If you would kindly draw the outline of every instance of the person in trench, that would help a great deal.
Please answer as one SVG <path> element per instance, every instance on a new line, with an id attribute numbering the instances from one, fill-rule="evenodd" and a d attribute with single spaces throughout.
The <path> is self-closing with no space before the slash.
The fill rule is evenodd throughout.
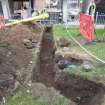
<path id="1" fill-rule="evenodd" d="M 28 14 L 27 7 L 25 5 L 23 8 L 22 6 L 21 13 L 21 19 L 25 19 L 28 18 Z"/>

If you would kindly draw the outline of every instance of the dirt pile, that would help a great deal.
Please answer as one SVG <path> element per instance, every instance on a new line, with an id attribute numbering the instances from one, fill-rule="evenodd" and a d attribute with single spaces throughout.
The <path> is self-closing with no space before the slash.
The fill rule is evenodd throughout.
<path id="1" fill-rule="evenodd" d="M 79 49 L 75 49 L 71 48 L 73 49 L 66 48 L 62 48 L 64 49 L 57 50 L 55 54 L 56 55 L 61 55 L 66 59 L 70 60 L 71 59 L 77 59 L 77 60 L 82 62 L 87 61 L 92 61 L 91 57 L 87 54 L 83 52 L 78 50 Z"/>
<path id="2" fill-rule="evenodd" d="M 4 88 L 14 88 L 14 84 L 16 79 L 18 78 L 19 80 L 20 76 L 21 75 L 25 75 L 29 73 L 28 67 L 30 63 L 31 60 L 32 62 L 32 49 L 27 49 L 25 45 L 24 44 L 24 40 L 35 40 L 39 41 L 40 38 L 41 28 L 39 28 L 37 24 L 20 24 L 15 26 L 14 26 L 10 28 L 6 28 L 5 30 L 0 30 L 0 89 L 1 87 Z"/>
<path id="3" fill-rule="evenodd" d="M 41 30 L 37 28 L 38 26 L 34 24 L 32 25 L 24 25 L 21 24 L 17 25 L 11 28 L 7 29 L 7 34 L 3 36 L 3 35 L 2 36 L 1 40 L 0 38 L 1 42 L 2 43 L 6 43 L 13 47 L 14 51 L 16 51 L 16 55 L 14 56 L 16 60 L 18 65 L 23 67 L 25 64 L 25 67 L 28 63 L 29 65 L 29 61 L 32 57 L 33 56 L 29 53 L 32 51 L 27 50 L 24 45 L 24 40 L 26 39 L 39 40 L 39 36 L 41 35 L 39 35 Z M 1 34 L 4 34 L 5 34 L 5 30 L 4 33 Z"/>
<path id="4" fill-rule="evenodd" d="M 78 68 L 79 67 L 83 68 L 83 70 L 88 71 L 92 70 L 93 66 L 92 64 L 92 60 L 90 56 L 83 52 L 76 49 L 66 47 L 62 49 L 58 49 L 55 53 L 55 60 L 56 64 L 59 68 L 59 69 L 63 70 L 67 68 L 70 69 L 74 67 L 74 68 Z"/>
<path id="5" fill-rule="evenodd" d="M 103 86 L 101 85 L 103 84 L 98 84 L 94 82 L 87 80 L 78 76 L 66 74 L 62 73 L 64 74 L 60 75 L 60 76 L 56 82 L 56 89 L 60 90 L 63 95 L 72 100 L 72 101 L 77 103 L 77 105 L 101 105 L 102 99 L 103 95 L 104 97 L 105 91 L 105 87 Z"/>
<path id="6" fill-rule="evenodd" d="M 57 42 L 58 46 L 63 47 L 68 47 L 70 45 L 70 41 L 62 37 L 63 38 L 60 38 Z"/>

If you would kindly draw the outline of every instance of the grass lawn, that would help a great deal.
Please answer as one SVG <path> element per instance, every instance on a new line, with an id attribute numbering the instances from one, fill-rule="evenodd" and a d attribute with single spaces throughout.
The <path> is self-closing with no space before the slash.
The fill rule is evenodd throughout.
<path id="1" fill-rule="evenodd" d="M 15 95 L 11 98 L 7 100 L 6 105 L 49 105 L 45 100 L 33 99 L 31 93 L 27 93 L 26 90 L 27 89 L 19 89 Z M 63 97 L 58 97 L 58 98 L 54 105 L 65 105 L 64 102 L 64 97 L 62 96 Z"/>
<path id="2" fill-rule="evenodd" d="M 68 27 L 69 35 L 62 25 L 57 25 L 53 28 L 54 32 L 54 36 L 55 40 L 56 40 L 61 37 L 64 37 L 70 40 L 72 44 L 71 47 L 73 48 L 77 48 L 79 50 L 83 50 L 71 39 L 70 35 L 71 35 L 76 38 L 78 37 L 79 39 L 83 39 L 83 38 L 82 36 L 78 36 L 79 32 L 79 29 L 75 27 Z M 80 75 L 89 79 L 92 79 L 99 76 L 105 76 L 105 64 L 95 62 L 97 61 L 95 60 L 93 61 L 94 65 L 95 68 L 89 72 L 85 72 L 81 70 L 73 70 L 73 71 L 71 70 L 68 72 L 73 73 L 79 75 Z M 96 43 L 92 45 L 84 45 L 83 47 L 85 48 L 94 55 L 101 59 L 105 61 L 105 53 L 104 55 L 105 51 L 105 42 L 101 43 Z M 95 36 L 99 39 L 105 39 L 105 29 L 97 29 L 96 32 L 97 35 Z"/>
<path id="3" fill-rule="evenodd" d="M 7 101 L 6 104 L 7 105 L 48 105 L 47 102 L 46 102 L 39 100 L 34 100 L 31 95 L 22 90 L 18 92 L 14 95 L 16 96 L 14 96 Z"/>

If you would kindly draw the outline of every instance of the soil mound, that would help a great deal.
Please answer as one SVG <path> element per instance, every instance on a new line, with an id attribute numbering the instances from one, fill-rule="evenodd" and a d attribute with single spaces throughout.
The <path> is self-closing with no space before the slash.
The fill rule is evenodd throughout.
<path id="1" fill-rule="evenodd" d="M 103 97 L 105 92 L 104 89 L 105 89 L 103 85 L 102 87 L 102 84 L 98 84 L 94 82 L 87 80 L 78 76 L 66 74 L 63 73 L 58 79 L 56 82 L 56 89 L 61 91 L 61 95 L 62 94 L 68 98 L 69 99 L 76 103 L 78 104 L 76 105 L 101 105 L 102 100 L 102 96 Z"/>
<path id="2" fill-rule="evenodd" d="M 1 87 L 4 88 L 13 88 L 14 86 L 15 81 L 17 77 L 16 76 L 18 71 L 18 75 L 22 75 L 26 74 L 25 75 L 29 73 L 28 66 L 29 68 L 30 61 L 32 61 L 32 49 L 27 49 L 25 45 L 24 44 L 24 40 L 37 40 L 37 42 L 40 38 L 41 28 L 36 24 L 21 24 L 17 25 L 13 27 L 4 29 L 5 30 L 0 30 L 0 89 Z M 24 74 L 21 74 L 22 73 Z"/>

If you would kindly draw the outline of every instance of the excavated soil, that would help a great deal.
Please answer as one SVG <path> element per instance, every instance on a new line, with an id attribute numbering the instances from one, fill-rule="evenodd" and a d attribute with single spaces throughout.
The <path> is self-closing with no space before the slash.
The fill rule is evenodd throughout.
<path id="1" fill-rule="evenodd" d="M 94 82 L 87 80 L 78 76 L 66 74 L 64 72 L 57 75 L 57 78 L 56 75 L 57 69 L 55 69 L 54 58 L 55 49 L 54 44 L 53 38 L 54 37 L 50 36 L 50 30 L 52 35 L 52 33 L 51 28 L 47 28 L 49 29 L 46 29 L 42 39 L 40 51 L 37 63 L 37 67 L 35 65 L 35 70 L 37 69 L 37 72 L 35 71 L 33 73 L 33 77 L 34 75 L 35 82 L 41 82 L 46 85 L 48 86 L 55 87 L 55 89 L 60 91 L 60 93 L 77 104 L 78 105 L 101 105 L 102 99 L 104 95 L 105 91 L 105 87 L 101 84 L 98 84 Z M 16 76 L 16 71 L 22 72 L 22 71 L 28 74 L 29 74 L 29 70 L 27 70 L 27 68 L 30 63 L 31 60 L 32 62 L 32 49 L 27 49 L 25 45 L 24 44 L 24 39 L 27 40 L 37 40 L 37 41 L 41 38 L 39 37 L 40 35 L 41 29 L 35 24 L 28 25 L 24 24 L 20 24 L 13 27 L 0 31 L 0 89 L 7 88 L 13 88 Z M 0 90 L 0 98 L 2 92 Z M 36 75 L 35 73 L 39 72 Z"/>
<path id="2" fill-rule="evenodd" d="M 44 84 L 49 87 L 54 87 L 63 95 L 67 98 L 71 100 L 77 104 L 78 105 L 101 105 L 102 100 L 105 93 L 105 88 L 102 84 L 98 84 L 94 82 L 88 80 L 80 77 L 78 76 L 68 74 L 64 72 L 59 72 L 58 68 L 56 67 L 55 66 L 54 60 L 55 52 L 54 41 L 51 27 L 47 28 L 46 28 L 42 39 L 40 51 L 38 55 L 39 55 L 37 61 L 36 65 L 33 70 L 33 75 L 35 82 L 39 82 Z"/>
<path id="3" fill-rule="evenodd" d="M 101 105 L 102 101 L 102 99 L 104 96 L 105 92 L 105 88 L 102 84 L 98 84 L 94 82 L 87 80 L 78 76 L 65 74 L 63 73 L 58 79 L 56 82 L 56 84 L 55 88 L 58 90 L 60 90 L 61 94 L 63 94 L 65 96 L 69 99 L 76 103 L 78 105 Z"/>
<path id="4" fill-rule="evenodd" d="M 4 30 L 4 32 L 2 29 L 2 33 L 0 34 L 2 34 L 0 38 L 0 43 L 7 44 L 6 46 L 7 48 L 5 49 L 8 49 L 8 47 L 12 47 L 10 49 L 14 51 L 15 55 L 13 58 L 16 60 L 17 65 L 23 67 L 28 65 L 30 60 L 31 60 L 32 56 L 31 50 L 27 49 L 24 45 L 24 41 L 26 38 L 26 40 L 28 39 L 39 40 L 40 28 L 38 30 L 38 26 L 34 24 L 30 25 L 24 25 L 20 24 L 15 26 L 14 26 L 10 28 Z"/>
<path id="5" fill-rule="evenodd" d="M 14 88 L 15 79 L 17 78 L 19 79 L 21 75 L 28 75 L 29 71 L 30 73 L 28 66 L 29 68 L 30 61 L 32 61 L 32 49 L 27 49 L 25 45 L 24 44 L 24 40 L 32 40 L 39 41 L 40 31 L 41 33 L 41 28 L 36 24 L 30 23 L 32 24 L 21 24 L 11 27 L 10 27 L 0 30 L 0 89 L 3 88 Z"/>

